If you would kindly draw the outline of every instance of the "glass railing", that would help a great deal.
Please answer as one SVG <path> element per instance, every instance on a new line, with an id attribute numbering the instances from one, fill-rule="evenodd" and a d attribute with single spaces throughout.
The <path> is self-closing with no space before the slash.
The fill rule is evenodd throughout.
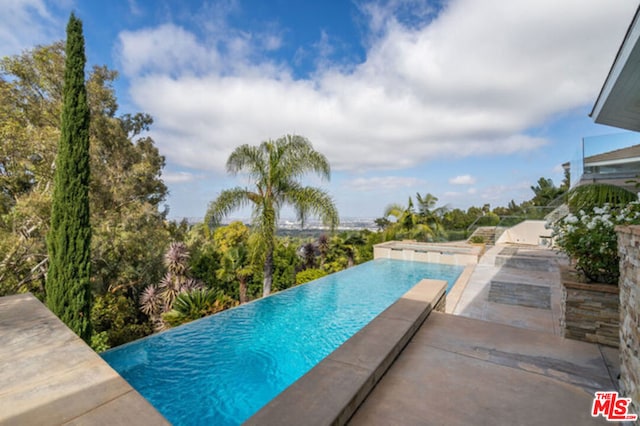
<path id="1" fill-rule="evenodd" d="M 570 163 L 570 175 L 571 187 L 576 186 L 586 173 L 593 175 L 593 168 L 585 169 L 585 159 L 597 155 L 606 153 L 640 144 L 640 133 L 634 132 L 621 132 L 621 133 L 584 137 L 576 150 Z"/>

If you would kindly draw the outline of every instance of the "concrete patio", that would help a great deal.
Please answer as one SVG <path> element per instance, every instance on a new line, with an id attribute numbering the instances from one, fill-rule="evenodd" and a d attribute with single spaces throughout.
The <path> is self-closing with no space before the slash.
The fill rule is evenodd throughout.
<path id="1" fill-rule="evenodd" d="M 565 260 L 550 250 L 530 246 L 498 245 L 488 250 L 473 271 L 455 306 L 447 305 L 447 311 L 456 315 L 432 313 L 352 418 L 350 424 L 452 425 L 463 424 L 496 425 L 607 424 L 603 418 L 592 418 L 590 413 L 594 392 L 600 390 L 616 390 L 619 370 L 618 349 L 560 338 L 561 292 L 558 264 Z"/>
<path id="2" fill-rule="evenodd" d="M 569 340 L 547 333 L 447 314 L 432 312 L 417 333 L 351 419 L 351 425 L 578 425 L 607 424 L 603 418 L 593 419 L 590 414 L 595 390 L 616 390 L 617 362 L 617 351 L 596 345 Z"/>

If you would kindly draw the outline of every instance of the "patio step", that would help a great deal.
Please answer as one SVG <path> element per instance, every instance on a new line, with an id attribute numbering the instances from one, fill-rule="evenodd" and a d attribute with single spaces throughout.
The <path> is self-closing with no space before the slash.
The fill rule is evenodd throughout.
<path id="1" fill-rule="evenodd" d="M 518 247 L 504 247 L 495 257 L 495 266 L 512 268 L 530 271 L 542 271 L 551 272 L 557 270 L 558 266 L 558 262 L 556 258 L 548 256 L 540 256 L 532 255 L 526 252 L 522 252 Z"/>

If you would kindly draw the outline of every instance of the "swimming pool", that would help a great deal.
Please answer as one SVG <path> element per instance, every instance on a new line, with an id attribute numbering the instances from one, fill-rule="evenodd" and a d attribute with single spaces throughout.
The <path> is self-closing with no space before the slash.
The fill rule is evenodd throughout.
<path id="1" fill-rule="evenodd" d="M 451 287 L 464 268 L 460 266 L 378 259 L 276 294 L 111 350 L 102 354 L 103 358 L 174 425 L 214 424 L 219 425 L 234 425 L 242 423 L 378 315 L 423 278 L 444 279 Z"/>

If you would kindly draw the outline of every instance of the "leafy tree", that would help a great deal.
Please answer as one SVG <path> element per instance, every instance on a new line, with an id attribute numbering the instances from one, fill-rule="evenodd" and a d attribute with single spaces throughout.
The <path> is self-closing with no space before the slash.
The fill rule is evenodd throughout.
<path id="1" fill-rule="evenodd" d="M 401 238 L 407 238 L 421 240 L 426 240 L 433 237 L 435 233 L 431 227 L 425 223 L 421 223 L 420 216 L 415 212 L 413 202 L 410 196 L 406 208 L 398 204 L 393 204 L 387 207 L 384 214 L 385 219 L 390 216 L 397 220 L 392 225 L 388 227 L 388 239 Z"/>
<path id="2" fill-rule="evenodd" d="M 442 218 L 448 209 L 446 206 L 440 207 L 435 207 L 439 198 L 427 192 L 423 198 L 419 193 L 416 193 L 416 198 L 418 206 L 418 218 L 419 222 L 425 224 L 434 231 L 434 236 L 439 236 L 443 235 L 444 229 L 442 222 Z"/>
<path id="3" fill-rule="evenodd" d="M 71 14 L 67 27 L 66 62 L 63 94 L 64 104 L 62 112 L 61 137 L 56 161 L 51 218 L 51 227 L 47 239 L 49 258 L 49 267 L 46 284 L 47 306 L 75 332 L 86 341 L 90 342 L 91 334 L 90 320 L 91 300 L 90 267 L 91 229 L 89 210 L 89 190 L 90 168 L 89 143 L 89 113 L 84 76 L 85 55 L 81 21 Z"/>
<path id="4" fill-rule="evenodd" d="M 328 180 L 330 176 L 330 166 L 325 156 L 314 150 L 311 144 L 306 138 L 294 135 L 266 141 L 257 146 L 243 145 L 234 150 L 227 161 L 227 171 L 234 175 L 246 171 L 255 183 L 255 190 L 239 187 L 223 191 L 209 206 L 206 217 L 209 224 L 215 225 L 230 212 L 242 206 L 251 205 L 253 209 L 253 224 L 264 259 L 263 276 L 263 296 L 270 294 L 273 281 L 276 226 L 281 207 L 286 204 L 293 206 L 299 219 L 303 222 L 310 214 L 319 215 L 324 222 L 334 227 L 338 222 L 338 213 L 330 196 L 324 191 L 318 188 L 303 185 L 297 180 L 311 171 Z"/>
<path id="5" fill-rule="evenodd" d="M 231 284 L 232 289 L 226 289 L 227 295 L 236 294 L 241 304 L 248 302 L 248 282 L 253 274 L 254 270 L 251 260 L 249 244 L 249 228 L 241 222 L 236 221 L 226 226 L 215 229 L 214 238 L 221 257 L 220 267 L 216 272 L 216 276 L 221 282 L 225 282 Z"/>
<path id="6" fill-rule="evenodd" d="M 145 318 L 140 312 L 135 301 L 123 294 L 105 293 L 107 294 L 97 296 L 94 301 L 91 312 L 91 322 L 94 333 L 92 337 L 92 347 L 98 351 L 102 351 L 143 337 L 152 333 L 152 328 Z M 93 343 L 97 338 L 98 342 Z"/>
<path id="7" fill-rule="evenodd" d="M 227 251 L 222 258 L 221 267 L 217 272 L 217 277 L 224 282 L 228 282 L 233 284 L 237 283 L 238 289 L 237 293 L 240 303 L 245 303 L 249 300 L 247 295 L 248 287 L 248 283 L 253 274 L 253 268 L 249 261 L 249 254 L 246 244 L 233 247 Z"/>
<path id="8" fill-rule="evenodd" d="M 160 281 L 164 272 L 163 255 L 173 235 L 178 238 L 184 227 L 166 221 L 166 212 L 158 210 L 168 191 L 160 176 L 165 161 L 146 133 L 153 120 L 147 114 L 117 115 L 117 102 L 113 85 L 118 73 L 105 67 L 94 67 L 89 71 L 85 86 L 91 119 L 89 128 L 91 180 L 89 184 L 90 222 L 92 226 L 91 247 L 91 281 L 96 303 L 102 306 L 97 318 L 92 308 L 92 324 L 97 329 L 91 340 L 101 341 L 101 347 L 124 343 L 124 339 L 136 339 L 150 330 L 145 316 L 138 312 L 136 319 L 128 318 L 130 306 L 136 310 L 141 289 Z M 46 237 L 50 230 L 53 179 L 61 131 L 61 118 L 65 64 L 65 43 L 57 42 L 48 46 L 38 46 L 19 55 L 0 59 L 0 193 L 0 295 L 29 291 L 44 301 L 48 260 Z M 128 317 L 125 322 L 98 319 L 117 316 Z M 128 327 L 129 322 L 147 330 L 139 333 Z"/>
<path id="9" fill-rule="evenodd" d="M 361 230 L 360 234 L 364 240 L 364 245 L 357 245 L 358 256 L 357 256 L 360 262 L 365 262 L 373 259 L 373 246 L 383 242 L 383 236 L 381 233 L 373 232 L 366 230 Z"/>
<path id="10" fill-rule="evenodd" d="M 342 243 L 344 251 L 347 257 L 347 268 L 354 266 L 357 262 L 356 257 L 358 253 L 358 247 L 362 246 L 366 243 L 364 239 L 360 233 L 350 233 L 343 239 Z"/>
<path id="11" fill-rule="evenodd" d="M 98 293 L 124 291 L 135 300 L 139 291 L 148 285 L 159 281 L 163 272 L 162 256 L 170 240 L 164 213 L 157 210 L 167 191 L 160 177 L 164 161 L 149 137 L 142 136 L 152 121 L 148 114 L 117 116 L 117 101 L 112 85 L 117 73 L 104 67 L 93 67 L 85 84 L 91 117 L 89 133 L 91 158 L 90 207 L 92 229 L 91 248 L 93 290 Z M 0 295 L 29 291 L 44 300 L 48 256 L 45 241 L 51 217 L 51 198 L 57 142 L 60 138 L 60 123 L 65 55 L 65 45 L 59 42 L 49 46 L 41 46 L 17 56 L 0 59 L 0 131 L 3 139 L 0 148 Z"/>
<path id="12" fill-rule="evenodd" d="M 274 289 L 278 291 L 286 289 L 295 285 L 296 273 L 302 269 L 302 261 L 300 257 L 297 253 L 298 244 L 292 240 L 279 238 L 276 242 L 274 253 Z"/>
<path id="13" fill-rule="evenodd" d="M 443 225 L 446 229 L 453 230 L 466 230 L 473 222 L 476 218 L 476 216 L 471 216 L 464 211 L 458 208 L 456 208 L 446 212 L 443 216 Z"/>
<path id="14" fill-rule="evenodd" d="M 387 229 L 392 223 L 393 222 L 389 221 L 386 217 L 382 217 L 380 218 L 376 218 L 374 221 L 379 231 L 383 231 Z"/>
<path id="15" fill-rule="evenodd" d="M 220 287 L 221 284 L 217 278 L 217 272 L 220 268 L 222 255 L 218 249 L 214 239 L 214 234 L 206 224 L 201 223 L 193 226 L 189 229 L 185 240 L 191 254 L 190 261 L 191 272 L 193 277 L 205 283 L 207 288 L 223 290 L 228 294 L 227 290 Z"/>
<path id="16" fill-rule="evenodd" d="M 566 191 L 565 189 L 556 187 L 551 179 L 542 177 L 537 181 L 537 185 L 531 187 L 532 191 L 534 192 L 534 196 L 531 201 L 534 206 L 539 206 L 546 207 L 553 201 L 560 196 Z"/>
<path id="17" fill-rule="evenodd" d="M 361 232 L 343 232 L 331 238 L 331 247 L 327 256 L 327 261 L 324 266 L 324 270 L 331 273 L 339 271 L 353 266 L 363 260 L 359 256 L 362 248 L 366 245 L 365 238 Z"/>

